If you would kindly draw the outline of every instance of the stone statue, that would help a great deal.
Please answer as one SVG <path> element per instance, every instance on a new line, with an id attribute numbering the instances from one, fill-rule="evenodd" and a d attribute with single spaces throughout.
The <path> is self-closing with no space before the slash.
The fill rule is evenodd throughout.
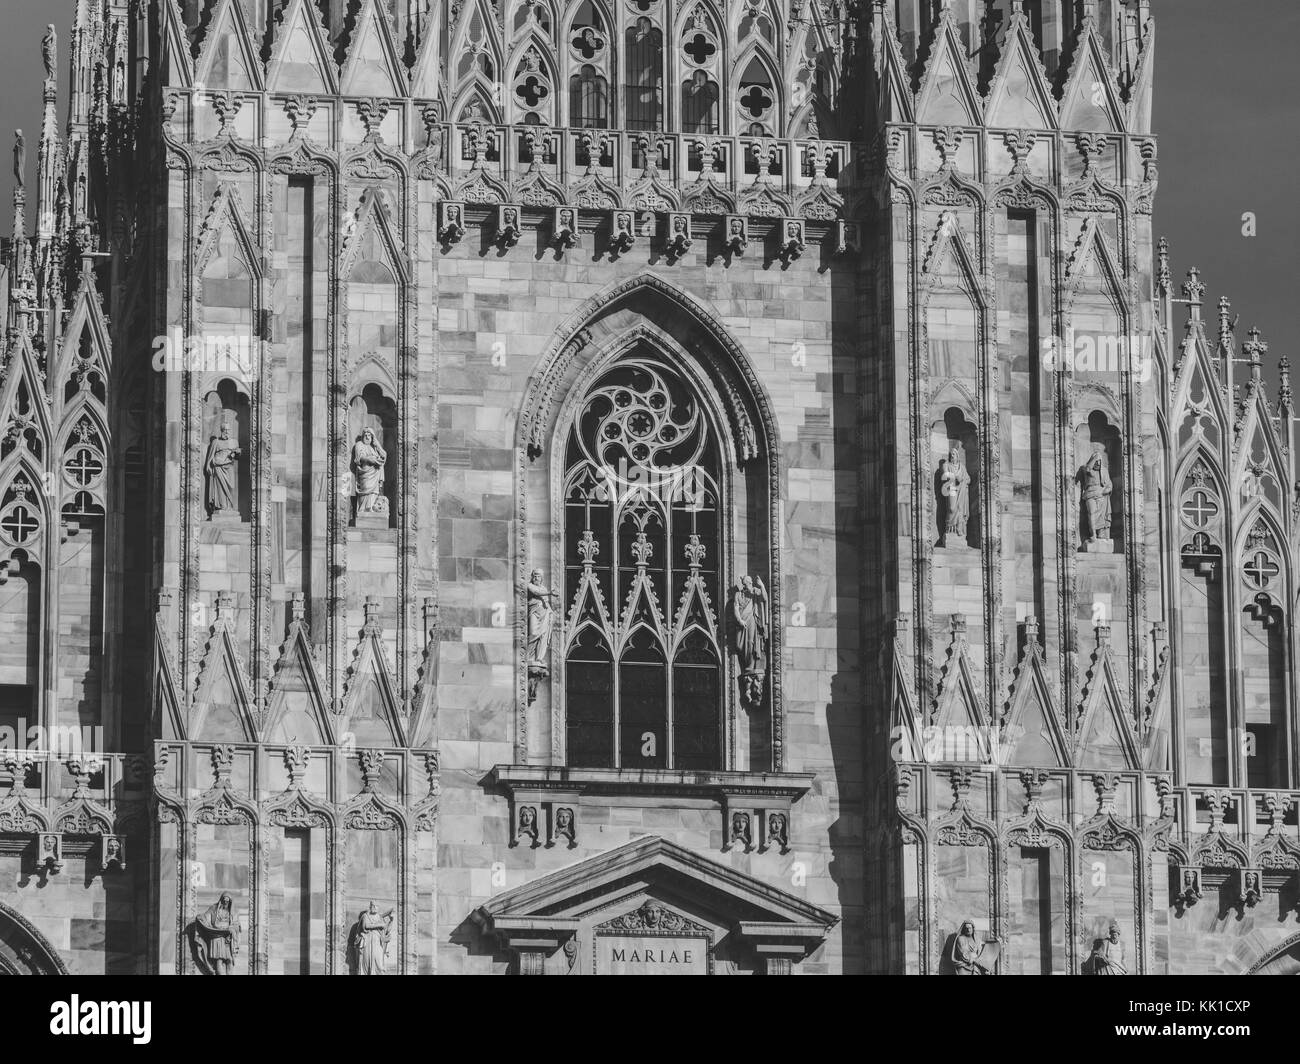
<path id="1" fill-rule="evenodd" d="M 53 80 L 56 75 L 56 30 L 54 24 L 47 24 L 47 28 L 42 41 L 42 55 L 46 80 Z"/>
<path id="2" fill-rule="evenodd" d="M 211 437 L 203 468 L 207 479 L 207 508 L 210 516 L 221 512 L 238 513 L 238 461 L 242 452 L 230 435 L 229 421 L 223 421 L 219 436 Z"/>
<path id="3" fill-rule="evenodd" d="M 387 453 L 379 443 L 373 428 L 365 427 L 354 442 L 351 455 L 351 470 L 354 478 L 356 501 L 356 514 L 388 515 L 388 501 L 383 492 L 383 473 L 387 459 Z"/>
<path id="4" fill-rule="evenodd" d="M 999 944 L 995 941 L 982 943 L 977 940 L 974 922 L 967 920 L 962 923 L 959 934 L 954 937 L 949 957 L 956 975 L 987 975 L 994 974 L 994 966 L 1000 952 Z"/>
<path id="5" fill-rule="evenodd" d="M 25 140 L 21 129 L 16 129 L 14 147 L 14 173 L 16 185 L 19 189 L 25 187 L 25 163 L 26 159 Z"/>
<path id="6" fill-rule="evenodd" d="M 1088 528 L 1088 540 L 1090 544 L 1110 540 L 1112 482 L 1110 478 L 1105 447 L 1102 443 L 1095 443 L 1090 457 L 1077 476 L 1081 487 L 1081 498 Z"/>
<path id="7" fill-rule="evenodd" d="M 740 665 L 742 701 L 748 706 L 755 707 L 761 703 L 764 677 L 766 672 L 770 631 L 769 603 L 768 595 L 761 579 L 745 575 L 733 590 L 730 613 L 733 624 L 733 644 Z"/>
<path id="8" fill-rule="evenodd" d="M 1123 948 L 1120 941 L 1120 928 L 1113 922 L 1109 927 L 1107 938 L 1099 940 L 1092 953 L 1092 975 L 1124 975 L 1129 974 L 1123 963 Z"/>
<path id="9" fill-rule="evenodd" d="M 196 949 L 202 966 L 206 967 L 206 974 L 230 975 L 239 946 L 238 939 L 240 928 L 233 909 L 233 899 L 230 893 L 223 892 L 217 901 L 196 919 L 194 927 L 196 939 Z"/>
<path id="10" fill-rule="evenodd" d="M 381 916 L 373 899 L 367 909 L 361 912 L 352 930 L 353 975 L 387 975 L 388 965 L 388 951 L 394 914 L 392 909 Z"/>
<path id="11" fill-rule="evenodd" d="M 528 602 L 527 613 L 528 621 L 527 654 L 529 666 L 547 667 L 554 621 L 553 601 L 558 593 L 545 585 L 542 569 L 533 569 L 527 586 Z"/>
<path id="12" fill-rule="evenodd" d="M 971 478 L 964 464 L 960 447 L 954 446 L 950 450 L 942 471 L 942 493 L 946 502 L 946 510 L 944 528 L 945 536 L 960 536 L 964 542 L 967 535 L 970 513 L 969 491 Z"/>

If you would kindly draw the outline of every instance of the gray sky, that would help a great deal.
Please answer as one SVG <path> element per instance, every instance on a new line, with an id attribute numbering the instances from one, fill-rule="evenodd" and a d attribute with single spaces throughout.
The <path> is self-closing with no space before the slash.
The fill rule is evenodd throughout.
<path id="1" fill-rule="evenodd" d="M 1155 128 L 1159 141 L 1160 188 L 1156 199 L 1155 232 L 1169 237 L 1177 277 L 1192 265 L 1201 267 L 1211 307 L 1226 294 L 1241 317 L 1238 334 L 1257 324 L 1271 344 L 1270 363 L 1280 354 L 1300 355 L 1290 347 L 1300 304 L 1294 291 L 1300 242 L 1300 198 L 1291 193 L 1300 127 L 1292 49 L 1300 38 L 1300 5 L 1293 0 L 1152 0 L 1157 22 Z M 28 185 L 32 187 L 40 119 L 41 64 L 39 40 L 52 17 L 60 29 L 59 79 L 67 83 L 67 33 L 76 0 L 3 0 L 5 30 L 0 36 L 0 128 L 8 145 L 13 127 L 23 128 L 28 146 Z M 13 180 L 7 158 L 0 170 L 0 231 L 8 232 Z M 1255 212 L 1257 235 L 1252 238 L 1242 234 L 1244 212 Z M 62 126 L 66 101 L 61 95 L 59 119 Z"/>

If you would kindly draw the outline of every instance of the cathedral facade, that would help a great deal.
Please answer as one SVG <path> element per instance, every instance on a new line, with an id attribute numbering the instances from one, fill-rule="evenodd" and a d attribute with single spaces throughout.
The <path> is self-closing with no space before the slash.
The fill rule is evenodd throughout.
<path id="1" fill-rule="evenodd" d="M 1298 477 L 1288 367 L 1190 272 L 1179 282 L 1150 222 L 1159 173 L 1151 118 L 1155 23 L 1147 0 L 76 0 L 65 123 L 58 121 L 59 40 L 49 31 L 35 189 L 19 181 L 1 282 L 8 323 L 0 401 L 0 968 L 16 972 L 211 974 L 1139 974 L 1300 971 L 1300 720 L 1295 682 Z"/>

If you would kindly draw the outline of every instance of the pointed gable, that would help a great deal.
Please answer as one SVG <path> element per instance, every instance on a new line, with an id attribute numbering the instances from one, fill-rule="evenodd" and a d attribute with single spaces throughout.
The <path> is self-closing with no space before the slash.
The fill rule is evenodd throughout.
<path id="1" fill-rule="evenodd" d="M 1054 129 L 1057 122 L 1056 108 L 1037 48 L 1023 13 L 1018 8 L 1013 17 L 987 98 L 986 109 L 986 122 L 989 127 L 1041 129 Z"/>
<path id="2" fill-rule="evenodd" d="M 292 0 L 276 31 L 268 66 L 267 83 L 269 91 L 329 94 L 337 91 L 337 69 L 329 50 L 317 7 L 308 0 Z"/>
<path id="3" fill-rule="evenodd" d="M 378 604 L 368 599 L 366 606 L 367 617 L 348 672 L 342 697 L 342 716 L 340 741 L 352 746 L 371 748 L 399 746 L 404 744 L 401 703 L 388 661 L 377 616 Z"/>
<path id="4" fill-rule="evenodd" d="M 1046 671 L 1041 648 L 1035 640 L 1027 644 L 1018 669 L 1003 735 L 1005 755 L 1004 763 L 1016 766 L 1063 767 L 1069 765 L 1068 748 L 1061 720 L 1053 708 L 1052 689 Z"/>
<path id="5" fill-rule="evenodd" d="M 255 741 L 257 737 L 250 688 L 238 655 L 229 621 L 219 617 L 204 651 L 200 667 L 196 696 L 187 731 L 192 739 L 222 742 Z"/>
<path id="6" fill-rule="evenodd" d="M 1114 671 L 1113 654 L 1107 629 L 1100 629 L 1099 641 L 1083 694 L 1083 702 L 1077 737 L 1077 763 L 1080 768 L 1114 770 L 1140 768 L 1131 724 L 1124 709 L 1126 703 Z"/>
<path id="7" fill-rule="evenodd" d="M 407 75 L 400 63 L 388 20 L 378 5 L 378 0 L 363 0 L 349 41 L 340 79 L 343 95 L 390 97 L 406 96 L 407 91 Z"/>
<path id="8" fill-rule="evenodd" d="M 267 704 L 266 741 L 296 745 L 322 745 L 334 742 L 326 699 L 305 627 L 301 622 L 294 622 L 283 646 L 270 685 Z"/>
<path id="9" fill-rule="evenodd" d="M 982 124 L 982 110 L 969 73 L 959 32 L 950 11 L 946 11 L 936 31 L 935 38 L 917 99 L 916 120 L 923 125 L 956 126 L 976 126 Z"/>
<path id="10" fill-rule="evenodd" d="M 259 91 L 263 83 L 261 65 L 250 39 L 241 6 L 234 0 L 219 0 L 203 42 L 195 73 L 196 83 L 208 90 L 228 90 Z"/>
<path id="11" fill-rule="evenodd" d="M 1114 79 L 1104 55 L 1102 44 L 1090 22 L 1084 22 L 1074 52 L 1074 58 L 1063 93 L 1060 109 L 1060 128 L 1073 131 L 1110 132 L 1124 131 L 1124 124 Z"/>

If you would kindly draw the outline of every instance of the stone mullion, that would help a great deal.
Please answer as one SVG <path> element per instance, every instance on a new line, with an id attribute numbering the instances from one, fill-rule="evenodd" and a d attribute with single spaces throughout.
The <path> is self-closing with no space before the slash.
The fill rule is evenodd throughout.
<path id="1" fill-rule="evenodd" d="M 972 235 L 976 241 L 977 279 L 983 288 L 982 306 L 978 307 L 977 365 L 982 403 L 981 418 L 986 410 L 991 422 L 981 440 L 981 449 L 987 474 L 981 487 L 988 502 L 980 519 L 983 527 L 981 552 L 984 586 L 985 676 L 986 724 L 996 728 L 999 719 L 1000 669 L 1002 620 L 997 603 L 1001 599 L 1003 566 L 1001 524 L 1003 508 L 1000 497 L 1003 479 L 1001 433 L 1010 430 L 1010 416 L 1004 418 L 999 397 L 995 358 L 998 349 L 997 290 L 991 236 L 993 207 L 987 200 L 976 206 L 976 224 Z M 991 858 L 997 847 L 990 843 Z"/>
<path id="2" fill-rule="evenodd" d="M 202 449 L 202 402 L 194 373 L 187 367 L 181 371 L 179 401 L 183 412 L 182 453 L 179 457 L 182 474 L 180 507 L 182 527 L 177 552 L 181 569 L 180 626 L 182 633 L 182 658 L 179 678 L 182 690 L 177 692 L 179 710 L 188 733 L 200 649 L 194 648 L 191 615 L 194 611 L 191 596 L 198 595 L 199 575 L 195 546 L 203 501 L 200 468 Z M 201 174 L 186 169 L 185 282 L 183 290 L 188 312 L 184 320 L 183 337 L 194 336 L 203 313 L 195 237 L 199 229 Z M 205 620 L 204 608 L 196 612 Z"/>
<path id="3" fill-rule="evenodd" d="M 259 256 L 261 266 L 256 269 L 250 330 L 256 346 L 259 372 L 252 383 L 251 412 L 254 422 L 254 445 L 250 473 L 253 489 L 250 494 L 254 511 L 251 515 L 249 573 L 250 582 L 249 677 L 254 719 L 260 727 L 265 706 L 265 691 L 270 672 L 269 656 L 271 645 L 269 626 L 271 583 L 269 542 L 272 507 L 271 496 L 272 464 L 271 445 L 272 413 L 268 377 L 270 366 L 267 332 L 269 279 L 266 274 L 272 235 L 269 178 L 265 169 L 260 167 L 256 175 L 256 209 L 253 253 Z"/>
<path id="4" fill-rule="evenodd" d="M 327 578 L 333 577 L 333 585 L 327 596 L 327 604 L 328 686 L 331 711 L 336 722 L 341 721 L 343 673 L 346 663 L 346 604 L 348 577 L 346 566 L 346 539 L 348 497 L 338 490 L 347 473 L 346 418 L 346 366 L 339 365 L 344 357 L 341 340 L 340 316 L 346 312 L 343 302 L 339 259 L 341 251 L 338 225 L 329 224 L 329 237 L 325 351 L 326 355 L 329 408 L 327 435 Z M 348 187 L 342 169 L 333 172 L 327 214 L 331 222 L 338 217 Z"/>
<path id="5" fill-rule="evenodd" d="M 419 329 L 418 310 L 419 273 L 416 254 L 412 250 L 418 242 L 418 228 L 416 223 L 417 183 L 412 175 L 400 175 L 403 192 L 401 222 L 398 235 L 406 257 L 407 280 L 401 287 L 399 310 L 399 336 L 395 377 L 399 441 L 399 490 L 393 494 L 398 507 L 396 536 L 399 573 L 399 625 L 396 661 L 396 680 L 408 734 L 414 708 L 411 696 L 416 687 L 422 648 L 416 648 L 421 622 L 420 611 L 421 588 L 412 583 L 413 573 L 418 572 L 416 538 L 421 525 L 417 493 L 419 428 L 422 421 L 417 403 L 419 372 L 417 358 Z"/>

